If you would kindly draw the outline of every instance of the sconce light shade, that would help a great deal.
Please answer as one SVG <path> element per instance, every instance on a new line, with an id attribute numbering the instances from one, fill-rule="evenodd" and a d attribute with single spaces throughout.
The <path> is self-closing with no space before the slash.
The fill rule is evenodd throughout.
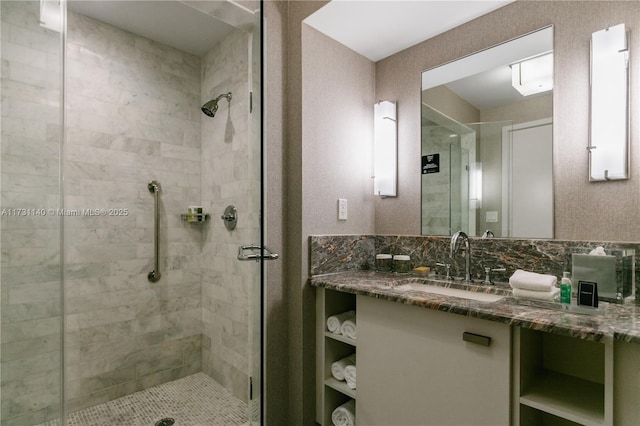
<path id="1" fill-rule="evenodd" d="M 62 32 L 62 6 L 60 0 L 40 0 L 40 26 L 58 32 Z"/>
<path id="2" fill-rule="evenodd" d="M 629 174 L 629 66 L 628 35 L 624 23 L 592 34 L 591 43 L 590 137 L 588 149 L 589 153 L 589 181 L 627 179 Z"/>
<path id="3" fill-rule="evenodd" d="M 374 105 L 374 194 L 385 197 L 396 196 L 397 186 L 397 138 L 396 103 L 385 101 L 380 101 Z"/>
<path id="4" fill-rule="evenodd" d="M 553 52 L 547 52 L 523 60 L 510 65 L 512 73 L 512 86 L 523 96 L 527 96 L 552 90 L 553 86 Z"/>

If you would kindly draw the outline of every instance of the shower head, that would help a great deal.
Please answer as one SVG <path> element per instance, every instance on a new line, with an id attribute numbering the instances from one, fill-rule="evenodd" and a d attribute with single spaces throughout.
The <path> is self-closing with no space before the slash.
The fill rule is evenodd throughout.
<path id="1" fill-rule="evenodd" d="M 220 95 L 220 96 L 207 102 L 201 107 L 202 112 L 206 115 L 210 117 L 214 117 L 218 109 L 218 101 L 223 98 L 226 98 L 229 103 L 232 98 L 231 92 Z"/>

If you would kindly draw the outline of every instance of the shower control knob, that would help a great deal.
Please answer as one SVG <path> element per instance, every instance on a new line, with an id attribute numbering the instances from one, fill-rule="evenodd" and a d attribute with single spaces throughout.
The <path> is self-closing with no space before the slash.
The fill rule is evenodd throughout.
<path id="1" fill-rule="evenodd" d="M 236 228 L 238 217 L 237 209 L 232 205 L 230 205 L 225 208 L 224 214 L 221 215 L 221 218 L 224 222 L 226 229 L 230 231 Z"/>

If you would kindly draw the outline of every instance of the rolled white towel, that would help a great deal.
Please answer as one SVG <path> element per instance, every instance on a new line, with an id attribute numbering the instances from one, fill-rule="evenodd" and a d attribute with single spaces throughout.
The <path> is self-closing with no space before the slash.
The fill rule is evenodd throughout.
<path id="1" fill-rule="evenodd" d="M 356 318 L 354 315 L 352 318 L 346 319 L 346 320 L 342 322 L 342 324 L 340 328 L 342 335 L 346 336 L 354 340 L 356 340 Z"/>
<path id="2" fill-rule="evenodd" d="M 540 300 L 547 301 L 558 301 L 560 296 L 560 288 L 554 288 L 549 291 L 535 291 L 523 289 L 515 288 L 514 287 L 513 292 L 514 297 L 520 298 Z"/>
<path id="3" fill-rule="evenodd" d="M 348 365 L 344 370 L 344 376 L 348 386 L 351 390 L 356 389 L 356 365 Z"/>
<path id="4" fill-rule="evenodd" d="M 599 246 L 594 249 L 590 251 L 589 255 L 604 256 L 608 255 L 607 254 L 605 250 L 602 246 Z"/>
<path id="5" fill-rule="evenodd" d="M 350 310 L 337 315 L 334 315 L 327 318 L 327 327 L 330 332 L 336 334 L 341 334 L 341 327 L 344 321 L 351 318 L 355 317 L 355 310 Z"/>
<path id="6" fill-rule="evenodd" d="M 332 422 L 334 426 L 355 426 L 355 401 L 352 399 L 347 402 L 336 408 L 332 413 Z"/>
<path id="7" fill-rule="evenodd" d="M 331 366 L 331 372 L 333 377 L 337 380 L 341 381 L 345 380 L 345 369 L 347 366 L 351 366 L 355 364 L 356 360 L 356 353 L 337 361 L 333 362 Z"/>
<path id="8" fill-rule="evenodd" d="M 509 280 L 510 285 L 514 290 L 516 288 L 525 290 L 547 292 L 555 288 L 558 279 L 552 275 L 542 274 L 520 270 L 516 270 Z"/>

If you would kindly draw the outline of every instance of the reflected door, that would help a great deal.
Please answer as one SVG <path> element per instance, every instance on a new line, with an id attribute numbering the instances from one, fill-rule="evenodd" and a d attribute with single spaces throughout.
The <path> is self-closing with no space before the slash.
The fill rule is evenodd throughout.
<path id="1" fill-rule="evenodd" d="M 502 162 L 508 167 L 511 178 L 511 184 L 507 194 L 507 199 L 504 204 L 509 209 L 508 234 L 503 234 L 518 238 L 553 238 L 553 194 L 552 171 L 552 125 L 549 121 L 531 123 L 514 127 L 510 134 L 510 142 L 506 142 L 506 151 Z"/>

